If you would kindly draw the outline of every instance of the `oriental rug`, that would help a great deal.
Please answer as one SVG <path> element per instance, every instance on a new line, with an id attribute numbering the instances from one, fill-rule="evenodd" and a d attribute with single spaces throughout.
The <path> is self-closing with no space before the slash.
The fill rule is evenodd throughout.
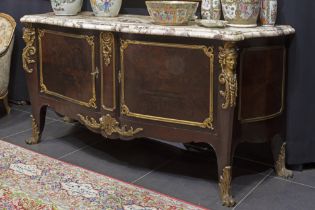
<path id="1" fill-rule="evenodd" d="M 188 210 L 198 210 L 202 208 L 156 192 L 146 189 L 100 174 L 45 156 L 0 140 L 0 209 L 13 210 L 18 209 L 33 210 L 82 209 L 86 210 L 91 209 L 95 210 L 99 209 L 132 210 L 175 210 L 179 209 Z"/>

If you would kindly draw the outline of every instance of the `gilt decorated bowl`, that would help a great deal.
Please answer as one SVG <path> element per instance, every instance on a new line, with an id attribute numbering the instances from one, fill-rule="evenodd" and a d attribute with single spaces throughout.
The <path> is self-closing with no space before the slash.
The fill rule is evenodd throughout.
<path id="1" fill-rule="evenodd" d="M 257 21 L 260 9 L 260 5 L 261 0 L 221 0 L 223 13 L 224 17 L 225 20 L 228 21 L 228 25 L 236 27 L 253 27 L 257 26 Z"/>
<path id="2" fill-rule="evenodd" d="M 195 15 L 195 13 L 198 7 L 199 2 L 181 1 L 146 1 L 147 10 L 155 23 L 163 25 L 186 25 Z"/>

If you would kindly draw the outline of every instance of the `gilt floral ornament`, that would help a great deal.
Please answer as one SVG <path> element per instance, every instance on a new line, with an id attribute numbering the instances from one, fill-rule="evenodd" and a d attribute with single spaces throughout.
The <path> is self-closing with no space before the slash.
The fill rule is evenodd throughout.
<path id="1" fill-rule="evenodd" d="M 224 19 L 228 21 L 230 26 L 239 27 L 253 27 L 257 26 L 257 21 L 260 9 L 260 0 L 221 0 Z"/>

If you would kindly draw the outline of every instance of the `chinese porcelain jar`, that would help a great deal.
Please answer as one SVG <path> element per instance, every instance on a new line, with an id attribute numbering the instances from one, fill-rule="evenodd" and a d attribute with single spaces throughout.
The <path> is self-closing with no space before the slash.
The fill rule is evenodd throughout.
<path id="1" fill-rule="evenodd" d="M 202 20 L 203 19 L 208 19 L 219 20 L 221 16 L 221 1 L 219 0 L 202 0 L 201 11 Z"/>
<path id="2" fill-rule="evenodd" d="M 57 15 L 75 15 L 79 12 L 80 12 L 82 7 L 83 1 L 84 0 L 50 0 L 51 2 L 52 8 L 56 16 Z"/>
<path id="3" fill-rule="evenodd" d="M 90 0 L 91 6 L 95 16 L 103 16 L 112 17 L 117 16 L 121 7 L 122 1 L 123 0 Z"/>
<path id="4" fill-rule="evenodd" d="M 260 9 L 261 4 L 261 0 L 221 0 L 224 19 L 228 21 L 230 26 L 241 27 L 253 27 L 257 26 L 257 21 Z"/>
<path id="5" fill-rule="evenodd" d="M 262 0 L 261 4 L 260 19 L 262 25 L 265 26 L 272 26 L 275 24 L 277 15 L 277 0 Z"/>

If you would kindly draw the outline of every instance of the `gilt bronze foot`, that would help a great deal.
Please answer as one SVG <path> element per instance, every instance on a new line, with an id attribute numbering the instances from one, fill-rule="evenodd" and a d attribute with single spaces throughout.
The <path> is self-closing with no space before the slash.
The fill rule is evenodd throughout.
<path id="1" fill-rule="evenodd" d="M 30 145 L 37 144 L 39 143 L 39 138 L 33 137 L 33 136 L 27 139 L 26 140 L 25 142 Z"/>
<path id="2" fill-rule="evenodd" d="M 280 150 L 278 157 L 278 158 L 275 163 L 275 171 L 277 175 L 277 176 L 285 178 L 289 178 L 293 177 L 293 172 L 290 170 L 286 169 L 285 164 L 285 149 L 286 143 L 283 143 Z"/>
<path id="3" fill-rule="evenodd" d="M 31 116 L 32 120 L 32 136 L 28 139 L 26 141 L 27 144 L 31 144 L 30 145 L 39 143 L 40 139 L 40 132 L 37 124 L 33 116 Z"/>
<path id="4" fill-rule="evenodd" d="M 231 194 L 231 178 L 232 180 L 231 166 L 224 167 L 222 175 L 220 176 L 219 185 L 220 196 L 222 203 L 223 206 L 229 207 L 233 207 L 236 203 Z"/>

